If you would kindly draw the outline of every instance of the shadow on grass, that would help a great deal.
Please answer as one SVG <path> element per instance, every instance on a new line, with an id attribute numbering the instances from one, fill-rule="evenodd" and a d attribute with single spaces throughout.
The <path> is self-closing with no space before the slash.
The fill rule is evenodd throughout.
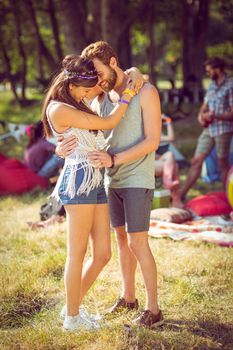
<path id="1" fill-rule="evenodd" d="M 24 295 L 24 293 L 19 293 L 12 299 L 8 299 L 3 301 L 1 306 L 0 319 L 0 329 L 10 329 L 14 328 L 23 327 L 28 320 L 32 318 L 43 309 L 49 309 L 55 306 L 58 301 L 52 298 L 49 298 L 45 295 Z"/>
<path id="2" fill-rule="evenodd" d="M 233 349 L 233 325 L 227 325 L 212 321 L 198 322 L 179 321 L 170 320 L 166 320 L 166 322 L 164 325 L 164 330 L 170 330 L 174 332 L 180 332 L 183 330 L 189 331 L 188 332 L 206 339 L 210 339 L 215 342 L 217 342 L 219 346 L 228 349 Z M 213 349 L 212 347 L 208 347 L 205 343 L 205 349 Z"/>

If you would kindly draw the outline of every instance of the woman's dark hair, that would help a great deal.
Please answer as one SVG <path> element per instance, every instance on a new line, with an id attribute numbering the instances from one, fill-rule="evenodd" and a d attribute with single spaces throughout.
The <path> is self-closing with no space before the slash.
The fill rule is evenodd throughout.
<path id="1" fill-rule="evenodd" d="M 29 148 L 35 143 L 39 140 L 44 137 L 43 126 L 42 122 L 40 120 L 39 122 L 32 124 L 28 130 L 29 141 L 28 142 L 27 148 Z"/>
<path id="2" fill-rule="evenodd" d="M 89 59 L 82 58 L 81 56 L 75 55 L 69 55 L 64 58 L 62 62 L 62 66 L 60 71 L 53 79 L 51 83 L 45 98 L 42 111 L 42 120 L 46 136 L 52 136 L 52 131 L 47 119 L 46 110 L 48 105 L 51 100 L 55 100 L 69 104 L 80 110 L 88 113 L 95 114 L 94 112 L 89 109 L 83 101 L 79 102 L 72 98 L 69 88 L 70 82 L 76 86 L 88 87 L 89 88 L 93 87 L 97 84 L 98 80 L 97 72 L 92 61 Z"/>

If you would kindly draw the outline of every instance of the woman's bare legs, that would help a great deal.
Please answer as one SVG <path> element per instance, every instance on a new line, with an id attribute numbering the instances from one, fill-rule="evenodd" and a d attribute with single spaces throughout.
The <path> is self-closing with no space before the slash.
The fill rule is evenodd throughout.
<path id="1" fill-rule="evenodd" d="M 81 281 L 83 262 L 86 253 L 88 241 L 89 236 L 93 222 L 96 204 L 75 204 L 73 205 L 66 205 L 65 207 L 67 215 L 67 258 L 66 263 L 64 280 L 65 280 L 66 299 L 67 309 L 67 315 L 72 316 L 76 316 L 79 312 L 79 307 L 81 291 Z"/>
<path id="2" fill-rule="evenodd" d="M 109 212 L 108 204 L 98 204 L 95 209 L 93 223 L 90 236 L 91 255 L 90 259 L 86 263 L 83 269 L 81 289 L 80 299 L 80 303 L 85 295 L 96 279 L 106 264 L 107 264 L 111 257 L 110 225 Z"/>

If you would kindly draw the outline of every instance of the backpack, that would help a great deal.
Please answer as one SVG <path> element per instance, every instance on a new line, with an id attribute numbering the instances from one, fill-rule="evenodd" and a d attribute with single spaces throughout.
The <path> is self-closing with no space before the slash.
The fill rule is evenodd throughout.
<path id="1" fill-rule="evenodd" d="M 40 209 L 40 217 L 41 221 L 44 221 L 54 215 L 65 216 L 65 210 L 62 204 L 54 199 L 52 199 L 50 198 L 48 202 L 42 205 Z"/>

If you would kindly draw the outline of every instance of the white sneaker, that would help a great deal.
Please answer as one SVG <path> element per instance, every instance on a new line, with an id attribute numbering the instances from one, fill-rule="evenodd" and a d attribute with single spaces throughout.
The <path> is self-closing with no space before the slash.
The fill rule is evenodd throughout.
<path id="1" fill-rule="evenodd" d="M 89 315 L 87 311 L 85 309 L 83 305 L 80 305 L 79 310 L 79 315 L 84 318 L 88 319 L 90 321 L 97 321 L 101 320 L 102 316 L 101 318 L 100 314 L 94 315 Z M 62 320 L 64 320 L 66 316 L 67 308 L 65 304 L 62 308 L 61 313 L 60 311 L 60 316 Z"/>
<path id="2" fill-rule="evenodd" d="M 84 318 L 80 315 L 76 315 L 78 316 L 65 316 L 65 319 L 63 324 L 63 328 L 68 331 L 82 330 L 91 331 L 97 330 L 99 329 L 99 325 L 94 322 L 91 321 Z"/>

